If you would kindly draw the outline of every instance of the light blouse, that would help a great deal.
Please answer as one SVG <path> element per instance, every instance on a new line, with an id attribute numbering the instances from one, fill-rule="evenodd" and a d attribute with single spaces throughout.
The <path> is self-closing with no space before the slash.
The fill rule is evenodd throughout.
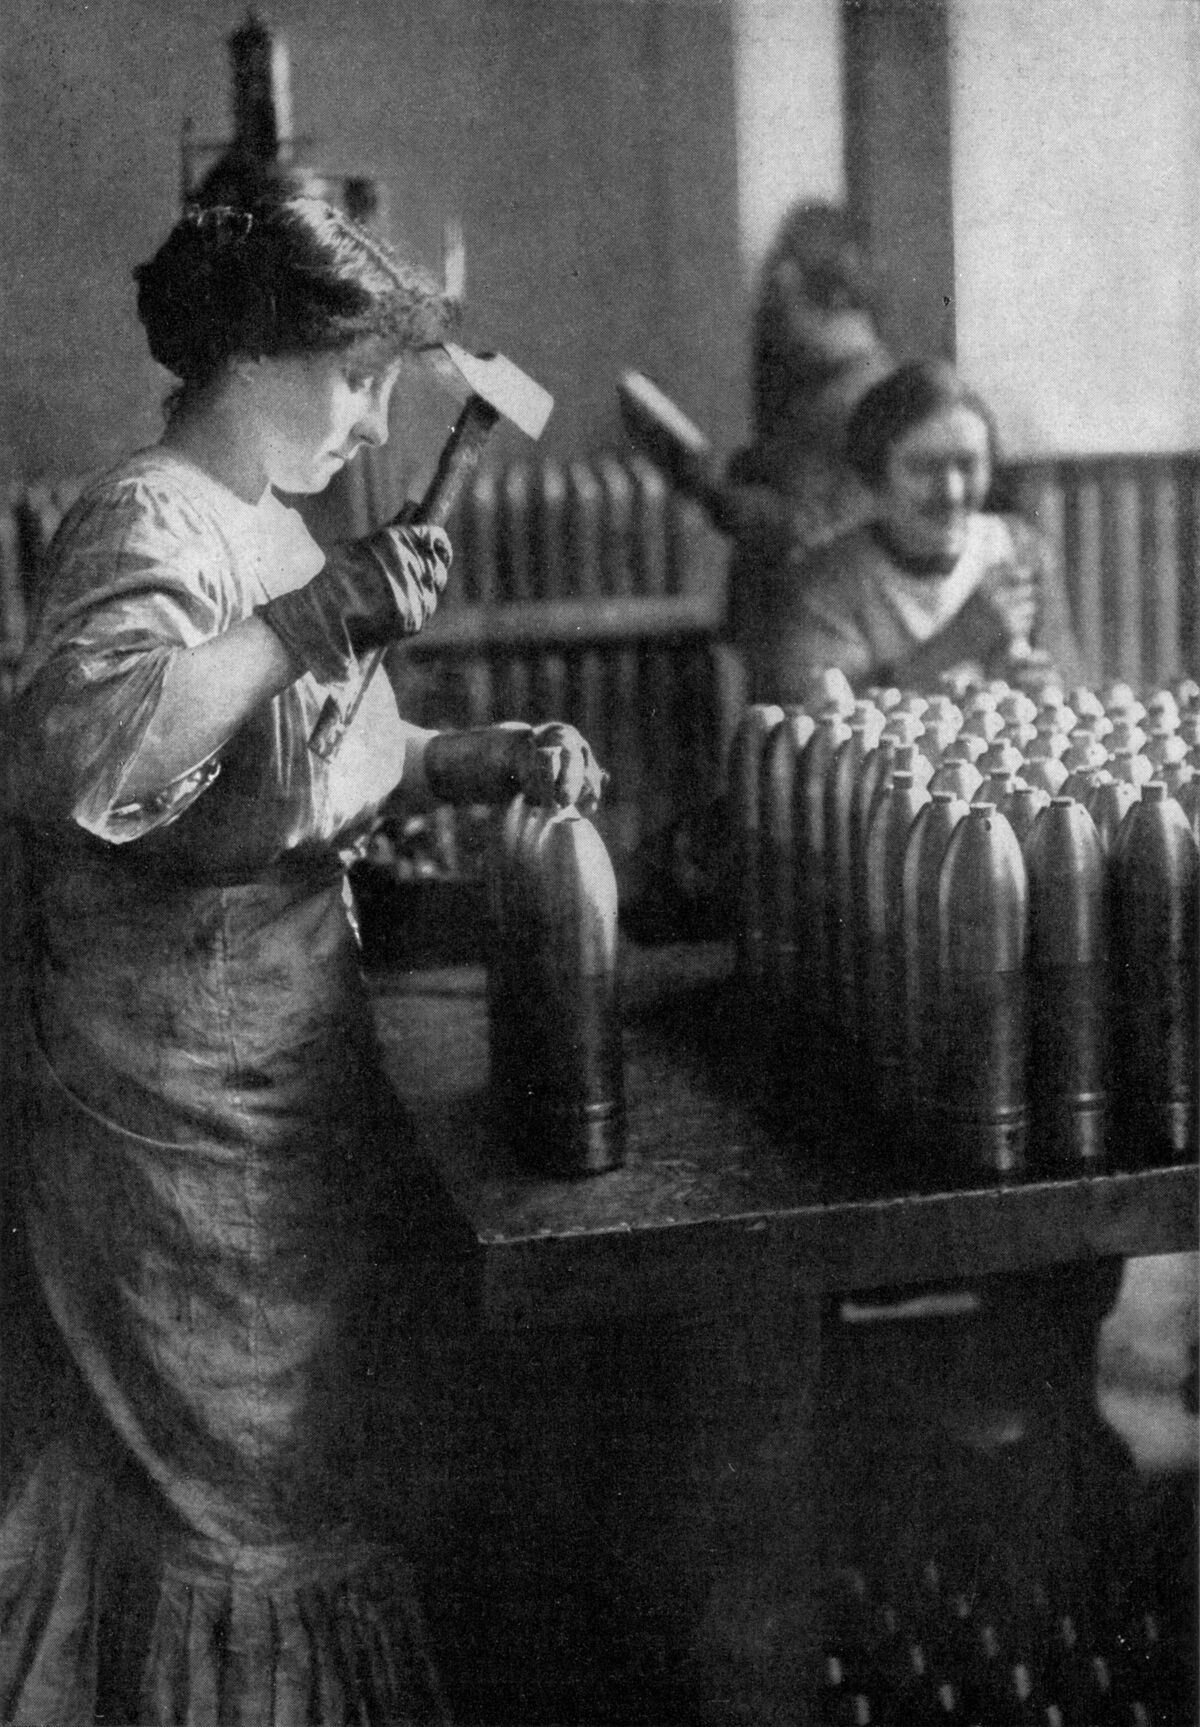
<path id="1" fill-rule="evenodd" d="M 738 609 L 737 638 L 746 658 L 753 701 L 803 702 L 818 685 L 821 671 L 838 667 L 858 690 L 880 682 L 904 686 L 912 681 L 907 667 L 920 650 L 927 668 L 944 636 L 947 651 L 938 671 L 993 675 L 994 640 L 963 641 L 947 631 L 973 598 L 1031 600 L 1035 622 L 1030 645 L 1046 651 L 1056 674 L 1067 682 L 1080 681 L 1080 667 L 1061 579 L 1045 542 L 1021 518 L 978 513 L 970 517 L 966 544 L 953 569 L 944 575 L 916 576 L 901 568 L 868 523 L 849 531 L 786 570 L 766 572 Z M 1004 610 L 998 606 L 992 619 L 999 629 Z"/>
<path id="2" fill-rule="evenodd" d="M 305 584 L 320 570 L 324 556 L 297 513 L 270 490 L 253 506 L 170 450 L 158 446 L 134 457 L 90 487 L 66 517 L 53 543 L 27 656 L 19 674 L 21 773 L 28 816 L 46 824 L 70 818 L 98 839 L 123 845 L 186 819 L 171 847 L 211 880 L 247 877 L 299 846 L 323 843 L 349 847 L 402 776 L 406 753 L 427 735 L 401 719 L 388 678 L 376 677 L 333 762 L 320 760 L 306 742 L 330 689 L 306 673 L 244 724 L 227 745 L 150 798 L 128 799 L 122 789 L 155 713 L 171 657 L 227 631 L 267 600 Z"/>

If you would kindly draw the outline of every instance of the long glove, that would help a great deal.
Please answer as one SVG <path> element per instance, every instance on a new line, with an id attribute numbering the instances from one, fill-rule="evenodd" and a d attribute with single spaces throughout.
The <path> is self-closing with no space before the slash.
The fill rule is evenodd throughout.
<path id="1" fill-rule="evenodd" d="M 438 733 L 430 740 L 425 753 L 425 776 L 433 796 L 444 801 L 462 804 L 500 802 L 521 792 L 530 800 L 551 808 L 575 804 L 585 814 L 597 807 L 607 775 L 598 765 L 587 742 L 573 726 L 553 722 L 535 728 L 511 722 L 474 730 Z"/>
<path id="2" fill-rule="evenodd" d="M 281 640 L 298 669 L 312 673 L 321 683 L 336 683 L 350 676 L 361 654 L 418 632 L 435 610 L 452 562 L 452 549 L 445 532 L 434 526 L 390 524 L 369 536 L 331 550 L 321 571 L 307 584 L 255 608 Z"/>

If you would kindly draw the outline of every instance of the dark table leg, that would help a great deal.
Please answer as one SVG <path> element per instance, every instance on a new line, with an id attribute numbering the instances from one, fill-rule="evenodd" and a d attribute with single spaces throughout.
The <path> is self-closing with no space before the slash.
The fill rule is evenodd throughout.
<path id="1" fill-rule="evenodd" d="M 690 1633 L 685 1666 L 697 1704 L 697 1719 L 706 1723 L 802 1724 L 811 1721 L 819 1647 L 818 1622 L 820 1515 L 814 1435 L 821 1348 L 820 1301 L 778 1272 L 758 1285 L 752 1309 L 723 1317 L 695 1339 L 683 1401 L 692 1441 L 685 1543 L 696 1576 L 703 1579 L 703 1599 Z"/>
<path id="2" fill-rule="evenodd" d="M 457 1531 L 428 1569 L 430 1611 L 458 1718 L 490 1727 L 613 1723 L 613 1727 L 807 1723 L 816 1652 L 816 1553 L 812 1479 L 812 1413 L 820 1344 L 817 1303 L 775 1270 L 741 1293 L 740 1310 L 693 1323 L 655 1318 L 596 1330 L 544 1328 L 516 1337 L 481 1339 L 468 1369 L 474 1388 L 456 1423 L 457 1466 L 441 1465 L 441 1480 L 456 1477 Z"/>
<path id="3" fill-rule="evenodd" d="M 998 1666 L 989 1684 L 1009 1683 L 1019 1663 L 1069 1720 L 1082 1705 L 1066 1692 L 1059 1635 L 1066 1618 L 1094 1656 L 1102 1656 L 1120 1688 L 1107 1719 L 1133 1719 L 1135 1699 L 1156 1723 L 1195 1720 L 1194 1607 L 1194 1477 L 1174 1489 L 1138 1478 L 1127 1449 L 1096 1411 L 1096 1332 L 1117 1290 L 1120 1262 L 1085 1263 L 980 1281 L 975 1314 L 841 1323 L 831 1302 L 825 1340 L 819 1447 L 830 1469 L 822 1502 L 829 1510 L 824 1566 L 826 1580 L 844 1568 L 859 1578 L 868 1606 L 856 1607 L 846 1581 L 831 1592 L 830 1646 L 842 1659 L 849 1689 L 868 1691 L 873 1719 L 928 1718 L 904 1707 L 902 1686 L 920 1684 L 904 1667 L 914 1645 L 921 1646 L 930 1676 L 959 1690 L 979 1681 L 978 1652 L 985 1623 L 996 1639 Z M 989 1719 L 1011 1718 L 997 1694 Z M 1158 1626 L 1152 1647 L 1146 1615 Z"/>

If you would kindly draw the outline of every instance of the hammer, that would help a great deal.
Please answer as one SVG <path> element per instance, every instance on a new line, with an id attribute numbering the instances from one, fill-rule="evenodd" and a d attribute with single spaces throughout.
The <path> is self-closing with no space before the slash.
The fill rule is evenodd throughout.
<path id="1" fill-rule="evenodd" d="M 706 436 L 658 386 L 639 372 L 627 371 L 619 379 L 617 390 L 622 420 L 631 440 L 684 494 L 700 504 L 720 526 L 727 505 L 729 489 L 723 484 L 713 448 Z"/>
<path id="2" fill-rule="evenodd" d="M 441 453 L 433 478 L 412 519 L 416 524 L 444 525 L 480 460 L 487 438 L 501 418 L 508 420 L 533 440 L 538 440 L 554 407 L 552 395 L 499 353 L 474 355 L 450 341 L 439 345 L 471 390 Z M 356 714 L 368 686 L 383 659 L 386 647 L 374 648 L 363 663 L 360 679 L 344 711 L 334 697 L 327 698 L 309 740 L 309 748 L 326 762 L 332 759 Z"/>
<path id="3" fill-rule="evenodd" d="M 699 504 L 718 531 L 757 548 L 757 556 L 772 560 L 783 557 L 794 544 L 794 512 L 787 499 L 763 484 L 732 483 L 724 479 L 720 463 L 707 437 L 657 385 L 640 373 L 629 371 L 621 375 L 617 387 L 621 415 L 627 434 L 638 450 L 652 461 L 683 494 Z"/>

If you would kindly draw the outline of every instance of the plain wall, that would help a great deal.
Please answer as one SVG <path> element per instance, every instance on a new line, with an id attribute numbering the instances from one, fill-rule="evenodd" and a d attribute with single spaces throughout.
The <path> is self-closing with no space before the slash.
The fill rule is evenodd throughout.
<path id="1" fill-rule="evenodd" d="M 846 93 L 846 168 L 849 199 L 875 263 L 880 293 L 879 322 L 885 340 L 897 358 L 938 354 L 953 358 L 955 329 L 950 107 L 947 68 L 946 0 L 842 0 Z"/>
<path id="2" fill-rule="evenodd" d="M 290 48 L 294 118 L 315 166 L 385 178 L 395 235 L 429 265 L 440 266 L 443 221 L 458 216 L 466 232 L 468 340 L 504 351 L 553 391 L 558 405 L 543 442 L 547 453 L 574 453 L 619 439 L 614 379 L 628 365 L 654 374 L 722 444 L 740 437 L 745 416 L 745 296 L 739 268 L 732 17 L 725 0 L 277 0 L 263 15 Z M 130 270 L 161 240 L 178 210 L 180 123 L 190 114 L 200 140 L 229 136 L 231 84 L 225 39 L 245 16 L 240 0 L 6 0 L 4 11 L 4 374 L 0 389 L 0 480 L 85 473 L 156 437 L 167 378 L 149 361 L 135 316 Z M 516 434 L 503 435 L 496 455 L 511 453 Z"/>
<path id="3" fill-rule="evenodd" d="M 1008 447 L 1017 455 L 1187 450 L 1200 442 L 1200 199 L 1200 4 L 1186 0 L 949 0 L 957 352 L 961 368 L 996 409 Z"/>
<path id="4" fill-rule="evenodd" d="M 735 51 L 739 240 L 745 277 L 752 282 L 784 216 L 800 200 L 843 201 L 846 194 L 843 114 L 844 98 L 842 22 L 839 0 L 734 0 L 733 17 Z"/>

